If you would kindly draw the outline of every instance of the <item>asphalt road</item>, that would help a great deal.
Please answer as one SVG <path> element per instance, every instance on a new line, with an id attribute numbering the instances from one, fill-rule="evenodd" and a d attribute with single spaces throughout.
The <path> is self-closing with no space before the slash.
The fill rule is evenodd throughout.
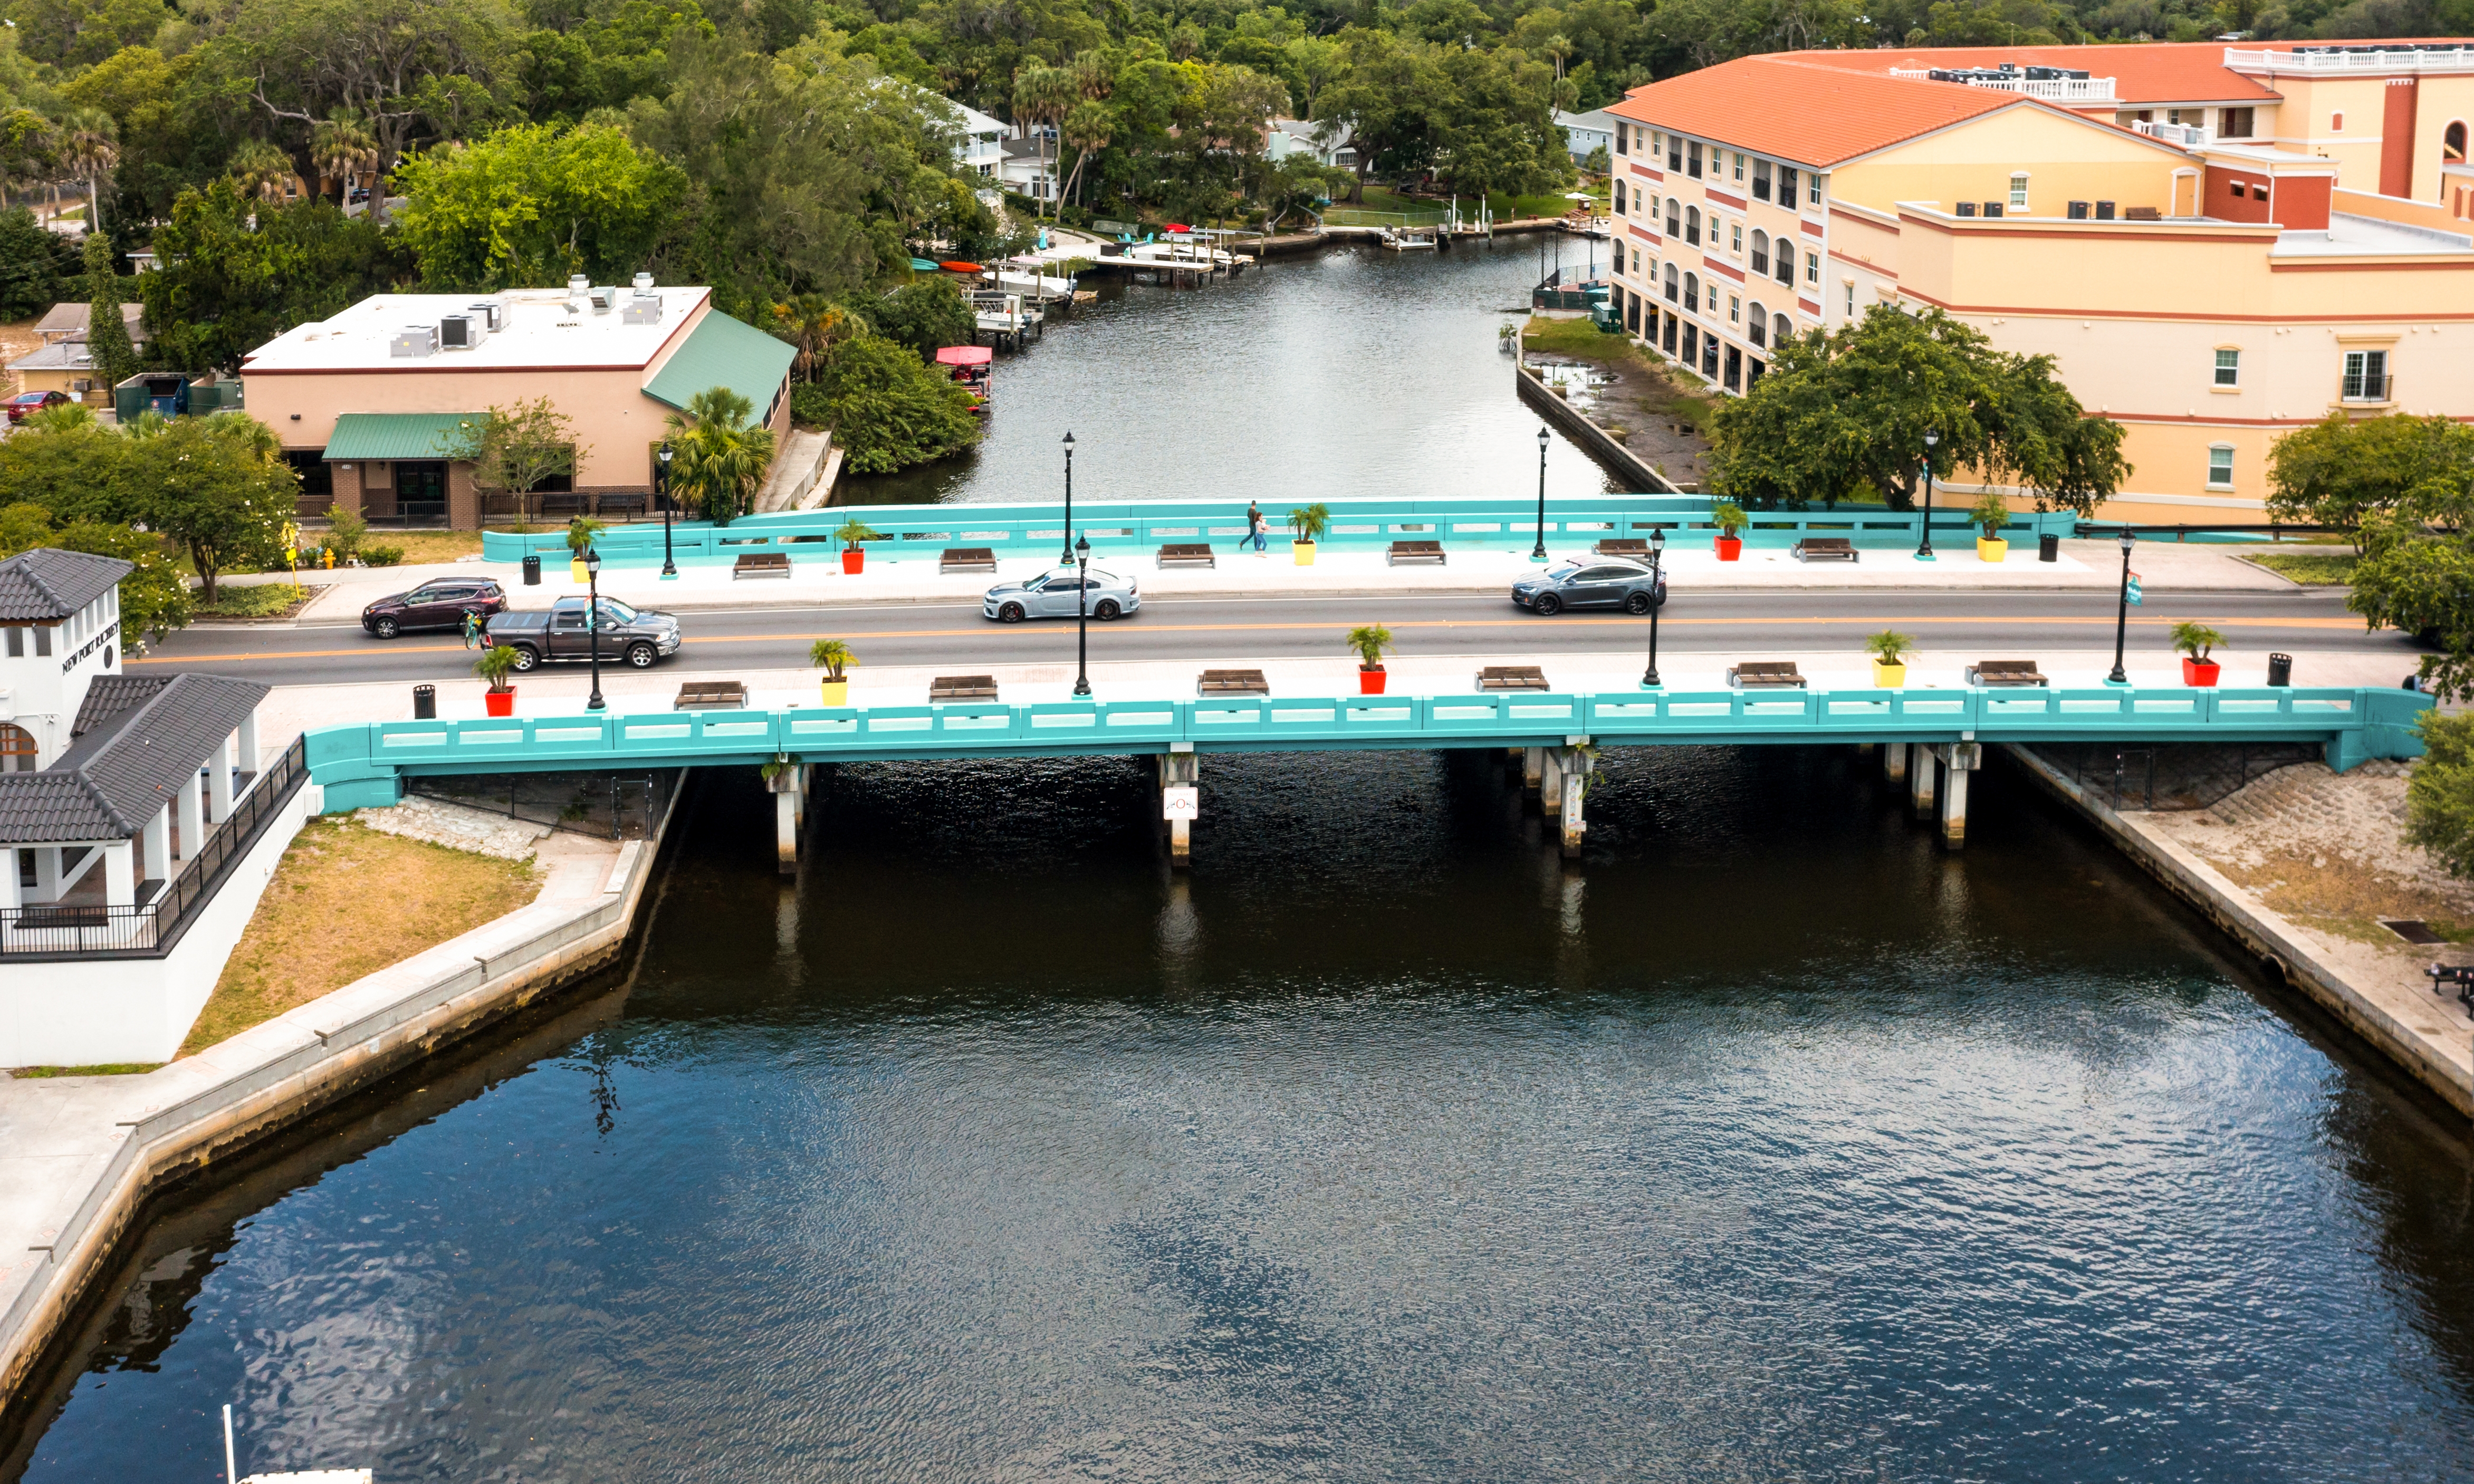
<path id="1" fill-rule="evenodd" d="M 1131 618 L 1090 626 L 1093 660 L 1254 658 L 1336 655 L 1349 627 L 1375 621 L 1392 628 L 1402 656 L 1629 651 L 1644 646 L 1648 620 L 1612 612 L 1535 617 L 1492 595 L 1154 601 Z M 1891 627 L 1911 634 L 1924 646 L 2033 653 L 2036 648 L 2109 648 L 2115 618 L 2111 593 L 1677 591 L 1661 616 L 1661 651 L 1775 650 L 1856 652 L 1864 635 Z M 983 619 L 975 606 L 906 604 L 688 610 L 685 647 L 666 668 L 681 671 L 802 667 L 812 639 L 829 634 L 848 640 L 871 665 L 985 665 L 1072 658 L 1075 625 L 1052 620 L 1002 626 Z M 172 636 L 131 666 L 136 674 L 191 667 L 283 684 L 456 679 L 469 673 L 470 658 L 455 634 L 417 634 L 382 643 L 351 623 L 288 626 L 199 625 Z M 2409 638 L 2391 632 L 2366 634 L 2339 592 L 2151 594 L 2130 616 L 2136 632 L 2195 618 L 2222 630 L 2245 650 L 2278 647 L 2416 653 Z"/>

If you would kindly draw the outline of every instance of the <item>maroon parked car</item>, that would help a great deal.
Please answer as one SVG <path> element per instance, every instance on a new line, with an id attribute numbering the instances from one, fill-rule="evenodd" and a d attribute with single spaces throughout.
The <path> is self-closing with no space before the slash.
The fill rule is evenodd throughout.
<path id="1" fill-rule="evenodd" d="M 477 614 L 484 622 L 506 608 L 506 596 L 497 581 L 477 578 L 442 578 L 425 583 L 409 592 L 382 598 L 366 606 L 361 620 L 366 631 L 382 639 L 391 639 L 400 633 L 426 629 L 461 629 L 468 613 Z"/>
<path id="2" fill-rule="evenodd" d="M 36 392 L 25 392 L 10 397 L 6 403 L 8 419 L 12 423 L 21 422 L 28 417 L 49 407 L 67 404 L 72 400 L 67 394 L 55 390 Z"/>

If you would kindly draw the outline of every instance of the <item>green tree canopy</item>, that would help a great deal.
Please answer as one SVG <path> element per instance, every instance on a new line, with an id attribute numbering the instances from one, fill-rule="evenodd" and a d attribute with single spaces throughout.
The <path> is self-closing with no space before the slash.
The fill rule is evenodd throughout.
<path id="1" fill-rule="evenodd" d="M 2108 418 L 2091 418 L 2053 374 L 2052 358 L 1997 353 L 1982 334 L 1934 309 L 1917 317 L 1881 307 L 1831 333 L 1808 332 L 1773 347 L 1769 371 L 1742 397 L 1724 400 L 1711 420 L 1717 491 L 1728 497 L 1763 506 L 1831 502 L 1876 491 L 1892 509 L 1911 509 L 1932 432 L 1939 440 L 1928 451 L 1937 478 L 1967 469 L 1993 483 L 2023 486 L 2040 508 L 2086 512 L 2117 491 L 2131 470 L 2119 454 L 2124 430 Z"/>
<path id="2" fill-rule="evenodd" d="M 696 508 L 719 526 L 750 509 L 774 454 L 773 431 L 752 422 L 752 402 L 722 386 L 693 395 L 684 412 L 667 418 L 668 443 L 673 449 L 668 487 L 675 496 Z"/>
<path id="3" fill-rule="evenodd" d="M 194 603 L 179 567 L 158 538 L 123 524 L 83 520 L 56 529 L 49 511 L 38 504 L 23 503 L 0 508 L 0 560 L 38 546 L 117 558 L 133 562 L 136 568 L 118 585 L 124 649 L 134 652 L 189 623 Z"/>
<path id="4" fill-rule="evenodd" d="M 606 124 L 584 124 L 566 131 L 546 124 L 512 126 L 473 144 L 456 143 L 411 156 L 396 174 L 396 185 L 406 199 L 397 212 L 400 232 L 420 265 L 424 284 L 434 289 L 482 291 L 562 282 L 578 273 L 599 283 L 620 281 L 647 263 L 666 224 L 687 191 L 687 179 L 677 166 L 636 145 L 623 131 Z"/>
<path id="5" fill-rule="evenodd" d="M 2319 422 L 2280 437 L 2272 446 L 2268 514 L 2275 520 L 2351 527 L 2374 513 L 2398 509 L 2415 496 L 2417 516 L 2462 525 L 2426 486 L 2462 490 L 2474 483 L 2474 429 L 2444 416 L 2417 417 L 2400 413 L 2357 421 L 2339 411 Z"/>
<path id="6" fill-rule="evenodd" d="M 232 181 L 220 180 L 182 195 L 155 239 L 162 266 L 138 277 L 155 361 L 186 371 L 235 371 L 245 354 L 296 325 L 326 319 L 410 275 L 412 265 L 397 240 L 366 217 L 349 218 L 330 203 L 306 198 L 279 207 L 243 200 Z"/>
<path id="7" fill-rule="evenodd" d="M 876 335 L 862 335 L 837 345 L 818 382 L 794 393 L 794 414 L 816 425 L 829 425 L 844 452 L 847 468 L 856 473 L 883 473 L 950 456 L 976 442 L 982 431 L 971 394 L 905 347 Z"/>
<path id="8" fill-rule="evenodd" d="M 206 419 L 177 418 L 154 436 L 128 440 L 130 472 L 144 524 L 183 548 L 202 583 L 206 603 L 213 603 L 222 572 L 272 562 L 280 554 L 282 533 L 295 515 L 300 480 L 282 457 L 273 432 L 243 414 L 222 413 Z"/>

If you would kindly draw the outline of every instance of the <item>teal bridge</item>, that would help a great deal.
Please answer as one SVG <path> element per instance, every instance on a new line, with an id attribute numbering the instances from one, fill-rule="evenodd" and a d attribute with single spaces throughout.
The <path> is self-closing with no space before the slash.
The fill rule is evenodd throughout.
<path id="1" fill-rule="evenodd" d="M 306 734 L 306 761 L 328 812 L 400 802 L 406 778 L 434 775 L 795 764 L 771 768 L 787 834 L 803 805 L 807 766 L 832 762 L 1092 754 L 1157 756 L 1164 790 L 1195 784 L 1199 754 L 1233 752 L 1476 748 L 1521 751 L 1550 816 L 1563 820 L 1567 851 L 1579 849 L 1581 787 L 1598 747 L 1657 745 L 1885 744 L 1892 777 L 1915 776 L 1920 809 L 1929 805 L 1938 762 L 1946 834 L 1956 844 L 1963 828 L 1965 778 L 1987 742 L 2297 743 L 2319 745 L 2340 773 L 2371 759 L 2420 755 L 2417 719 L 2432 698 L 2401 689 L 2121 687 L 1669 690 L 989 703 L 565 715 L 361 723 L 316 729 Z M 1172 833 L 1181 844 L 1187 819 L 1176 818 Z"/>

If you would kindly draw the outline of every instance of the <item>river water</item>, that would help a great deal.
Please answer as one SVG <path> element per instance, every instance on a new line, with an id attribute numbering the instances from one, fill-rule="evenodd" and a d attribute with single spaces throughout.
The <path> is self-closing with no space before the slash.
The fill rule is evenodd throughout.
<path id="1" fill-rule="evenodd" d="M 1045 337 L 1020 354 L 1000 353 L 991 374 L 993 410 L 984 441 L 965 456 L 883 477 L 844 477 L 836 503 L 871 504 L 1055 499 L 1062 496 L 1062 435 L 1074 431 L 1077 499 L 1214 498 L 1282 500 L 1535 492 L 1539 480 L 1538 418 L 1516 400 L 1511 356 L 1497 347 L 1497 326 L 1522 317 L 1543 246 L 1547 262 L 1584 263 L 1590 245 L 1550 233 L 1416 254 L 1360 246 L 1280 259 L 1205 289 L 1173 289 L 1094 274 L 1083 280 L 1101 299 L 1055 319 Z M 1557 433 L 1548 445 L 1548 492 L 1562 497 L 1615 490 L 1598 465 Z"/>
<path id="2" fill-rule="evenodd" d="M 381 1482 L 496 1480 L 2442 1480 L 2474 1474 L 2474 1271 L 2464 1131 L 2246 969 L 2095 837 L 2000 767 L 1978 776 L 1967 851 L 1944 852 L 1851 749 L 1611 750 L 1590 805 L 1589 859 L 1565 868 L 1490 760 L 1472 753 L 1210 756 L 1191 877 L 1166 871 L 1136 760 L 847 766 L 830 779 L 805 876 L 774 875 L 769 801 L 753 778 L 714 775 L 690 795 L 640 966 L 538 1025 L 424 1069 L 158 1213 L 68 1376 L 49 1428 L 0 1463 L 31 1482 L 216 1478 L 218 1407 L 235 1402 L 243 1470 L 370 1465 Z"/>

